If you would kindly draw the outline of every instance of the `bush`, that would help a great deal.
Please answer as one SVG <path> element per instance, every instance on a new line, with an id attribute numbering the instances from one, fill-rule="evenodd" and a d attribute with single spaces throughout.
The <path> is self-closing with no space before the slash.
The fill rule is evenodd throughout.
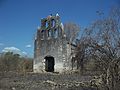
<path id="1" fill-rule="evenodd" d="M 12 52 L 8 52 L 6 53 L 2 53 L 2 55 L 0 57 L 0 72 L 10 71 L 25 72 L 32 71 L 33 61 L 31 58 L 22 57 L 21 58 L 19 54 L 15 54 Z"/>

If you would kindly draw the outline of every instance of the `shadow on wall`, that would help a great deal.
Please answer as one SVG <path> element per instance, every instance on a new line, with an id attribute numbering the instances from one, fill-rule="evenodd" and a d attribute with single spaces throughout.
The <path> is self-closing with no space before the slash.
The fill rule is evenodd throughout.
<path id="1" fill-rule="evenodd" d="M 45 71 L 50 72 L 54 72 L 54 69 L 55 61 L 53 56 L 47 56 L 43 59 L 45 59 Z"/>

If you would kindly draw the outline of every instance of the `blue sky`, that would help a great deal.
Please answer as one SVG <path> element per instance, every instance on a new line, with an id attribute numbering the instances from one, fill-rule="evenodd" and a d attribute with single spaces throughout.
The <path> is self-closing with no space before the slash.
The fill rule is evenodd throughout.
<path id="1" fill-rule="evenodd" d="M 104 12 L 105 16 L 109 11 L 110 7 L 113 6 L 120 5 L 120 0 L 0 0 L 0 52 L 9 50 L 11 49 L 17 52 L 17 51 L 21 53 L 26 54 L 29 56 L 33 57 L 34 41 L 34 37 L 36 33 L 37 27 L 40 26 L 40 19 L 49 15 L 50 14 L 54 14 L 59 13 L 61 20 L 63 23 L 71 21 L 76 23 L 80 25 L 81 27 L 85 27 L 87 26 L 99 17 L 96 13 L 96 11 L 100 10 L 100 11 Z"/>

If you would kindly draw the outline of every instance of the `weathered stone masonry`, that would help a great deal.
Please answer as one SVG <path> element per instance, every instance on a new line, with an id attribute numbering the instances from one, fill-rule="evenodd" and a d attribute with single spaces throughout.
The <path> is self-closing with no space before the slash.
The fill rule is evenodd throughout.
<path id="1" fill-rule="evenodd" d="M 70 63 L 71 55 L 70 57 L 71 51 L 71 47 L 68 43 L 66 39 L 66 36 L 64 32 L 64 28 L 61 22 L 60 21 L 60 17 L 57 13 L 55 16 L 50 15 L 46 18 L 41 19 L 41 26 L 42 27 L 38 28 L 37 33 L 34 44 L 34 64 L 33 69 L 34 67 L 34 72 L 43 72 L 48 70 L 49 72 L 50 67 L 54 67 L 54 70 L 51 71 L 59 72 L 70 69 Z M 53 62 L 52 64 L 50 60 L 53 59 L 54 61 L 54 62 L 52 61 Z M 46 56 L 47 58 L 49 60 L 46 60 Z M 53 64 L 55 65 L 52 65 Z"/>

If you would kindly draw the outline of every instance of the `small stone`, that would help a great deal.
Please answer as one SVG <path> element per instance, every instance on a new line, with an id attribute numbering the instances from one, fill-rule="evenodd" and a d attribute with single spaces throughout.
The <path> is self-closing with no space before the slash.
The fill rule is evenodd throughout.
<path id="1" fill-rule="evenodd" d="M 12 90 L 16 90 L 15 87 L 12 87 Z"/>

